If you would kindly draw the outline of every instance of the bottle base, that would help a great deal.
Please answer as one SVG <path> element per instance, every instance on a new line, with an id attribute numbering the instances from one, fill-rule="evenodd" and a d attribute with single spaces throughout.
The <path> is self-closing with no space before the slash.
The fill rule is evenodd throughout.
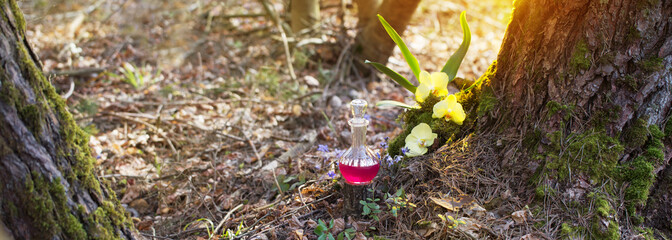
<path id="1" fill-rule="evenodd" d="M 372 183 L 372 181 L 362 182 L 353 182 L 345 181 L 347 184 L 352 185 L 360 186 L 361 185 L 367 185 Z"/>

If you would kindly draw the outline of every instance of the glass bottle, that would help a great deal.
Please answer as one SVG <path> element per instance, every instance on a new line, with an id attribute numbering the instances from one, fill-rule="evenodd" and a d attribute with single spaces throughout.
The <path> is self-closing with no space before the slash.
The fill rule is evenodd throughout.
<path id="1" fill-rule="evenodd" d="M 350 103 L 353 116 L 348 122 L 351 127 L 352 135 L 352 146 L 344 153 L 339 161 L 339 169 L 347 184 L 356 185 L 365 185 L 371 183 L 373 179 L 377 174 L 379 170 L 379 160 L 371 149 L 366 146 L 366 133 L 369 122 L 364 116 L 367 106 L 367 101 L 360 99 L 355 99 Z"/>

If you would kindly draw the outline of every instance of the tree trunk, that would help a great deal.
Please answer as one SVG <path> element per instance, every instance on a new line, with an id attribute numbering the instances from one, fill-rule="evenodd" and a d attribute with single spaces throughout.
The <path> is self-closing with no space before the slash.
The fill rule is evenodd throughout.
<path id="1" fill-rule="evenodd" d="M 396 46 L 385 30 L 380 22 L 376 20 L 375 14 L 373 14 L 365 26 L 361 29 L 356 37 L 355 52 L 360 60 L 368 60 L 381 63 L 385 65 L 395 46 Z M 385 19 L 401 36 L 420 2 L 420 0 L 384 0 L 376 12 L 385 18 Z"/>
<path id="2" fill-rule="evenodd" d="M 138 238 L 125 211 L 112 191 L 99 182 L 93 171 L 95 162 L 91 155 L 87 135 L 75 123 L 67 109 L 64 101 L 44 76 L 39 61 L 25 38 L 25 22 L 15 0 L 0 0 L 0 84 L 0 177 L 0 217 L 9 235 L 16 239 L 109 239 L 113 238 L 130 239 Z"/>
<path id="3" fill-rule="evenodd" d="M 357 27 L 362 28 L 368 24 L 370 20 L 376 18 L 376 13 L 381 3 L 381 0 L 353 0 L 357 6 L 357 14 L 358 18 Z"/>
<path id="4" fill-rule="evenodd" d="M 320 7 L 319 0 L 291 0 L 291 24 L 292 30 L 294 34 L 298 34 L 302 30 L 314 27 L 320 20 Z"/>
<path id="5" fill-rule="evenodd" d="M 532 0 L 515 1 L 515 8 L 496 63 L 496 71 L 488 76 L 490 86 L 482 97 L 479 124 L 485 131 L 491 130 L 518 140 L 510 142 L 502 152 L 502 165 L 527 178 L 536 188 L 537 197 L 549 197 L 548 188 L 560 189 L 559 200 L 566 201 L 583 200 L 595 203 L 603 199 L 616 199 L 606 208 L 615 210 L 614 220 L 608 220 L 606 216 L 597 216 L 608 223 L 587 228 L 597 231 L 588 236 L 614 238 L 613 225 L 625 224 L 624 218 L 629 217 L 636 224 L 644 220 L 652 227 L 662 227 L 652 223 L 652 216 L 639 217 L 638 209 L 643 209 L 647 201 L 660 203 L 656 207 L 670 209 L 672 202 L 648 198 L 650 188 L 655 192 L 663 180 L 672 177 L 669 171 L 660 172 L 669 165 L 671 149 L 670 140 L 660 130 L 670 131 L 672 127 L 664 127 L 671 113 L 672 95 L 672 1 L 607 0 L 603 1 L 578 0 L 574 1 Z M 585 194 L 569 194 L 563 190 L 576 190 L 576 186 L 587 183 L 592 187 Z M 664 225 L 669 228 L 671 215 L 664 215 Z M 494 102 L 492 106 L 483 106 L 484 99 Z M 618 189 L 604 187 L 614 181 Z M 620 199 L 625 199 L 624 205 L 616 202 Z M 566 213 L 565 219 L 573 219 Z"/>

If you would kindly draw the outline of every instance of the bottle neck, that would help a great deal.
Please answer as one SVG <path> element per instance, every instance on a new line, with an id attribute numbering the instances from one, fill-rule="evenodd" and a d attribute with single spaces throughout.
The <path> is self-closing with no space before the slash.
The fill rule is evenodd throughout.
<path id="1" fill-rule="evenodd" d="M 349 122 L 352 132 L 351 138 L 352 136 L 352 148 L 355 148 L 364 147 L 366 142 L 366 136 L 367 128 L 369 121 L 365 119 L 353 119 L 349 121 Z"/>

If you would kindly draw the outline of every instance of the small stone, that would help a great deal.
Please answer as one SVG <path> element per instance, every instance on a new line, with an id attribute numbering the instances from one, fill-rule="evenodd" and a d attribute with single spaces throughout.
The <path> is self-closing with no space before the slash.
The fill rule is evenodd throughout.
<path id="1" fill-rule="evenodd" d="M 304 77 L 304 80 L 305 82 L 308 86 L 317 87 L 320 85 L 320 82 L 315 78 L 312 76 L 308 75 Z"/>
<path id="2" fill-rule="evenodd" d="M 301 116 L 302 107 L 300 105 L 296 104 L 294 106 L 293 104 L 292 110 L 292 114 L 297 117 L 300 116 Z"/>
<path id="3" fill-rule="evenodd" d="M 147 213 L 152 212 L 148 203 L 145 199 L 136 199 L 129 204 L 129 208 L 130 207 L 136 210 L 141 214 L 143 215 Z"/>
<path id="4" fill-rule="evenodd" d="M 342 101 L 340 97 L 336 96 L 332 96 L 329 102 L 333 109 L 334 108 L 340 108 L 342 105 Z"/>
<path id="5" fill-rule="evenodd" d="M 350 90 L 349 90 L 347 95 L 352 99 L 359 99 L 361 98 L 361 94 L 357 91 L 353 89 L 352 89 Z"/>

